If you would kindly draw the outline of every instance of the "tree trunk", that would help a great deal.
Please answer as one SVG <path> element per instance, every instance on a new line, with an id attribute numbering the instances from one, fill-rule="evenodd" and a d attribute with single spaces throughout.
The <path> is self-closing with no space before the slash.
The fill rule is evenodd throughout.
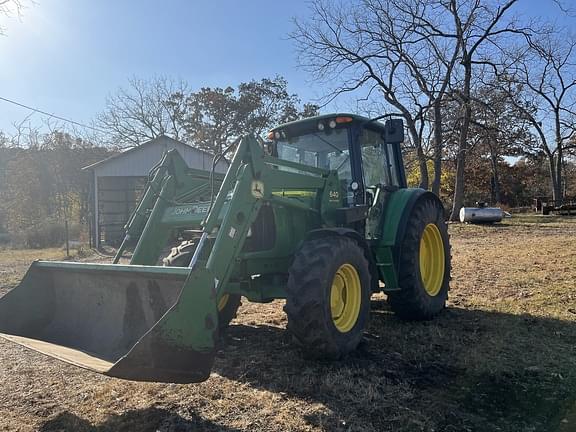
<path id="1" fill-rule="evenodd" d="M 561 133 L 560 116 L 560 111 L 556 109 L 555 114 L 556 144 L 557 148 L 556 149 L 557 154 L 555 170 L 555 179 L 553 195 L 554 200 L 556 205 L 561 205 L 563 200 L 562 187 L 562 177 L 563 155 L 563 145 Z"/>
<path id="2" fill-rule="evenodd" d="M 551 182 L 552 195 L 554 202 L 557 199 L 559 190 L 557 185 L 556 170 L 556 165 L 554 156 L 551 152 L 550 154 L 547 154 L 549 169 L 550 178 Z"/>
<path id="3" fill-rule="evenodd" d="M 417 146 L 417 154 L 419 166 L 420 176 L 420 182 L 418 187 L 422 189 L 428 190 L 429 186 L 429 178 L 427 164 L 427 160 L 425 155 L 421 146 Z"/>
<path id="4" fill-rule="evenodd" d="M 434 176 L 432 186 L 432 192 L 438 196 L 440 196 L 441 179 L 442 169 L 442 160 L 443 140 L 442 121 L 441 100 L 437 99 L 434 103 Z"/>
<path id="5" fill-rule="evenodd" d="M 457 156 L 456 161 L 456 169 L 455 188 L 454 192 L 453 205 L 450 216 L 451 221 L 459 221 L 459 214 L 460 210 L 463 206 L 464 202 L 464 194 L 465 190 L 464 186 L 465 178 L 465 164 L 466 160 L 465 153 L 465 149 L 460 149 Z"/>
<path id="6" fill-rule="evenodd" d="M 458 152 L 456 160 L 457 164 L 456 170 L 455 189 L 452 210 L 450 216 L 450 220 L 455 221 L 459 220 L 459 212 L 464 203 L 465 183 L 465 168 L 467 144 L 468 132 L 472 113 L 470 101 L 470 89 L 472 73 L 472 64 L 469 58 L 468 61 L 461 61 L 465 68 L 463 92 L 462 93 L 462 103 L 464 106 L 464 113 L 458 141 Z"/>
<path id="7" fill-rule="evenodd" d="M 569 178 L 567 172 L 567 165 L 565 161 L 563 161 L 563 174 L 562 181 L 563 179 L 562 186 L 563 184 L 562 193 L 562 194 L 565 200 L 566 199 L 568 192 L 569 188 L 568 179 Z"/>
<path id="8" fill-rule="evenodd" d="M 560 143 L 557 148 L 556 171 L 556 181 L 555 186 L 554 197 L 555 205 L 562 205 L 564 196 L 563 191 L 563 170 L 562 172 L 563 164 L 563 153 L 562 144 Z"/>
<path id="9" fill-rule="evenodd" d="M 413 122 L 407 122 L 408 129 L 415 147 L 417 156 L 420 175 L 420 181 L 418 187 L 427 190 L 429 186 L 429 179 L 426 156 L 422 148 L 420 135 L 419 135 L 415 125 Z"/>
<path id="10" fill-rule="evenodd" d="M 492 171 L 493 183 L 493 201 L 491 204 L 501 203 L 501 191 L 499 177 L 498 159 L 496 155 L 492 153 L 491 158 Z"/>

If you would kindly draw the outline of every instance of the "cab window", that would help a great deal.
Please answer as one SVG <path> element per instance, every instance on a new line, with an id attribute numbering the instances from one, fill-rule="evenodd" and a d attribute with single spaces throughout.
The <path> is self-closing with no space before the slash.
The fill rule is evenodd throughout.
<path id="1" fill-rule="evenodd" d="M 394 159 L 392 156 L 393 146 L 385 144 L 383 139 L 381 133 L 368 129 L 364 129 L 361 138 L 360 142 L 362 153 L 362 162 L 364 181 L 366 187 L 370 187 L 380 185 L 399 186 L 397 169 L 393 163 Z"/>

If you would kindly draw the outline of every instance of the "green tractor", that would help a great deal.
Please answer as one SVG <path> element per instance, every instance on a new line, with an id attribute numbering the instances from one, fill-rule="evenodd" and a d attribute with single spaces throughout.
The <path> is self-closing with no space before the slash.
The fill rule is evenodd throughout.
<path id="1" fill-rule="evenodd" d="M 445 308 L 450 278 L 450 248 L 442 203 L 432 192 L 407 187 L 400 146 L 404 136 L 402 120 L 389 118 L 384 122 L 348 114 L 331 114 L 287 123 L 271 130 L 268 143 L 249 135 L 234 143 L 235 153 L 225 175 L 188 168 L 177 152 L 169 150 L 152 170 L 144 196 L 126 226 L 126 236 L 112 264 L 34 261 L 20 285 L 0 299 L 0 334 L 4 338 L 78 366 L 122 379 L 184 383 L 199 382 L 209 377 L 221 333 L 235 315 L 242 298 L 261 303 L 284 298 L 289 330 L 308 357 L 338 359 L 356 349 L 369 320 L 371 294 L 384 291 L 392 310 L 404 319 L 428 320 Z M 162 251 L 177 232 L 187 239 L 162 260 Z M 119 264 L 121 256 L 127 248 L 134 248 L 130 264 Z"/>

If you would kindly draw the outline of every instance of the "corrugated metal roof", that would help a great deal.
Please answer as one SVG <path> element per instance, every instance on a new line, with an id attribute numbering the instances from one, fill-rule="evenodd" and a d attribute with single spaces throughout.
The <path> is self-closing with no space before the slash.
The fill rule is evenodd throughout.
<path id="1" fill-rule="evenodd" d="M 213 157 L 210 153 L 195 148 L 166 136 L 160 136 L 139 146 L 130 149 L 83 168 L 85 170 L 89 170 L 94 171 L 96 175 L 101 177 L 108 176 L 117 176 L 121 177 L 132 176 L 146 176 L 151 168 L 159 161 L 165 151 L 172 149 L 176 149 L 191 168 L 194 168 L 207 170 L 211 169 Z M 217 172 L 225 172 L 227 168 L 227 164 L 224 160 L 218 163 Z"/>

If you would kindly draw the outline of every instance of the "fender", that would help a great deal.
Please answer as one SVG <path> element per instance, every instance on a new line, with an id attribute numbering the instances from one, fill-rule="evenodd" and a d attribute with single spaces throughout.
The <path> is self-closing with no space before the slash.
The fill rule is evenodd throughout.
<path id="1" fill-rule="evenodd" d="M 403 241 L 409 217 L 417 202 L 424 199 L 431 199 L 437 201 L 443 207 L 438 197 L 432 192 L 417 188 L 403 188 L 391 193 L 386 199 L 380 229 L 381 235 L 380 239 L 376 240 L 372 245 L 381 277 L 385 284 L 384 292 L 401 290 L 398 279 L 399 269 L 399 258 L 401 254 Z"/>
<path id="2" fill-rule="evenodd" d="M 304 241 L 328 237 L 331 236 L 342 236 L 350 238 L 356 242 L 364 251 L 364 253 L 368 261 L 370 274 L 373 276 L 378 274 L 377 264 L 372 249 L 365 238 L 355 230 L 349 228 L 337 227 L 332 228 L 322 228 L 309 231 Z M 376 292 L 380 291 L 379 284 L 379 279 L 376 277 L 371 277 L 371 291 Z"/>

